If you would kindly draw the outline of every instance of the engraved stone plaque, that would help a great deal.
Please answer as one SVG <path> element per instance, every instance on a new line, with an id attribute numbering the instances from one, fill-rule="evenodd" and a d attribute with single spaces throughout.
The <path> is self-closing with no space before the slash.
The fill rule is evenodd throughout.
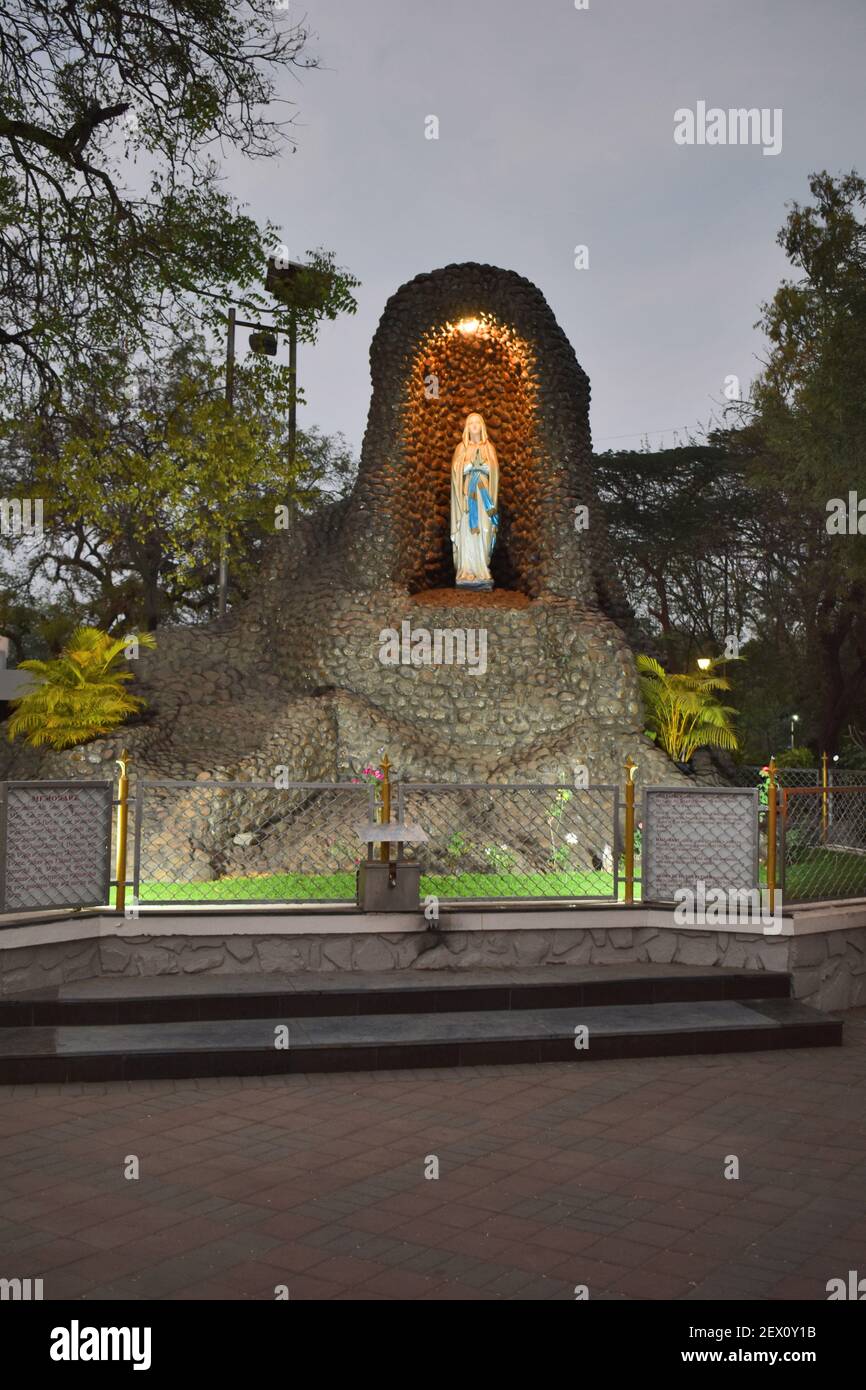
<path id="1" fill-rule="evenodd" d="M 0 908 L 3 912 L 106 904 L 109 898 L 113 785 L 110 781 L 73 782 L 42 781 L 3 783 L 0 804 Z"/>
<path id="2" fill-rule="evenodd" d="M 696 891 L 697 882 L 703 882 L 708 889 L 749 890 L 758 886 L 759 858 L 759 791 L 751 788 L 686 788 L 650 787 L 644 791 L 642 842 L 642 900 L 672 902 L 678 889 Z"/>

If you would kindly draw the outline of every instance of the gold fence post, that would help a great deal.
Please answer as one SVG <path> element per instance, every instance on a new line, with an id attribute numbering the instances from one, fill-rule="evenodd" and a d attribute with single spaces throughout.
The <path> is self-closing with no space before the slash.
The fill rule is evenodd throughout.
<path id="1" fill-rule="evenodd" d="M 390 825 L 391 813 L 391 796 L 390 775 L 391 765 L 386 752 L 380 766 L 383 775 L 382 784 L 381 824 Z M 382 841 L 380 845 L 380 861 L 389 863 L 390 857 L 390 845 L 388 841 Z"/>
<path id="2" fill-rule="evenodd" d="M 629 755 L 623 765 L 626 773 L 625 794 L 625 903 L 634 903 L 634 843 L 635 821 L 634 799 L 635 791 L 634 782 L 637 766 Z"/>
<path id="3" fill-rule="evenodd" d="M 829 778 L 828 754 L 825 750 L 822 755 L 822 841 L 826 842 L 828 831 L 828 822 L 829 818 L 828 814 L 829 806 L 828 794 Z"/>
<path id="4" fill-rule="evenodd" d="M 777 813 L 776 772 L 775 758 L 771 757 L 768 767 L 768 781 L 767 785 L 768 807 L 767 834 L 767 881 L 770 917 L 775 911 Z"/>
<path id="5" fill-rule="evenodd" d="M 120 770 L 118 790 L 116 833 L 116 899 L 115 906 L 120 913 L 125 911 L 126 868 L 127 862 L 128 812 L 128 769 L 129 753 L 125 748 L 116 762 Z"/>

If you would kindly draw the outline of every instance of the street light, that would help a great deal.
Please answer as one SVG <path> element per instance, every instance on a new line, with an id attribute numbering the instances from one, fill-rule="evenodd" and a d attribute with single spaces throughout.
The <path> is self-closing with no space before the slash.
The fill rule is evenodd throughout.
<path id="1" fill-rule="evenodd" d="M 290 336 L 291 349 L 294 353 L 294 318 L 292 322 L 292 332 L 278 328 L 265 326 L 237 319 L 235 307 L 231 306 L 228 311 L 225 400 L 231 413 L 234 407 L 235 354 L 236 328 L 240 327 L 255 330 L 250 334 L 249 345 L 253 352 L 262 355 L 275 356 L 277 352 L 277 334 L 283 332 Z M 226 535 L 222 534 L 220 549 L 218 599 L 218 617 L 224 617 L 227 610 L 228 567 L 228 547 Z M 290 457 L 294 458 L 294 403 L 293 399 L 290 418 Z"/>
<path id="2" fill-rule="evenodd" d="M 697 662 L 698 667 L 703 673 L 709 670 L 712 664 L 712 659 L 708 657 L 698 657 Z"/>
<path id="3" fill-rule="evenodd" d="M 290 310 L 289 327 L 285 329 L 274 327 L 268 328 L 236 319 L 234 307 L 229 309 L 226 373 L 226 402 L 233 409 L 234 379 L 235 327 L 245 327 L 255 330 L 250 338 L 251 351 L 275 357 L 277 349 L 276 333 L 284 333 L 289 339 L 289 369 L 291 392 L 288 427 L 290 469 L 294 465 L 296 450 L 297 418 L 297 311 L 322 311 L 332 291 L 334 274 L 325 267 L 291 262 L 285 248 L 281 247 L 268 261 L 265 286 L 279 303 Z M 227 606 L 228 567 L 227 541 L 223 535 L 220 558 L 218 614 L 224 617 Z"/>
<path id="4" fill-rule="evenodd" d="M 798 723 L 800 718 L 798 714 L 792 714 L 790 717 L 790 748 L 794 750 L 795 744 L 795 733 L 794 729 L 795 723 Z"/>
<path id="5" fill-rule="evenodd" d="M 290 326 L 289 330 L 290 354 L 289 368 L 292 393 L 289 418 L 289 445 L 290 463 L 294 463 L 296 434 L 297 362 L 297 310 L 322 311 L 332 290 L 334 275 L 326 267 L 290 262 L 286 248 L 280 248 L 277 254 L 269 258 L 265 286 L 279 303 L 290 310 Z"/>

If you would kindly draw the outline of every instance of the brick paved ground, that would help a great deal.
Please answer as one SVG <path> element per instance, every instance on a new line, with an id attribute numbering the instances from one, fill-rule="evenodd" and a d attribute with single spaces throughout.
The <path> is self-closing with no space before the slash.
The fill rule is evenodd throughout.
<path id="1" fill-rule="evenodd" d="M 46 1299 L 268 1299 L 284 1283 L 293 1299 L 571 1299 L 576 1284 L 587 1284 L 592 1298 L 661 1299 L 826 1299 L 826 1280 L 866 1266 L 866 1009 L 848 1015 L 846 1047 L 735 1056 L 285 1078 L 6 1088 L 0 1092 L 0 1277 L 44 1277 Z M 740 1159 L 739 1181 L 722 1176 L 727 1154 Z M 122 1177 L 128 1154 L 140 1159 L 139 1181 Z M 428 1154 L 440 1160 L 439 1180 L 423 1177 Z"/>

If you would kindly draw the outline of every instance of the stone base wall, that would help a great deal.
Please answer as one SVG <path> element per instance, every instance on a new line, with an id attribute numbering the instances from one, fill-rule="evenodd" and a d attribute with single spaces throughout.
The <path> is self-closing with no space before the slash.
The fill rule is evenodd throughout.
<path id="1" fill-rule="evenodd" d="M 33 945 L 0 952 L 0 994 L 6 995 L 97 978 L 211 974 L 223 975 L 344 971 L 371 972 L 406 969 L 508 968 L 552 964 L 596 966 L 650 963 L 791 972 L 794 997 L 828 1013 L 866 1004 L 866 928 L 773 939 L 747 934 L 650 927 L 527 929 L 467 931 L 377 933 L 183 936 L 129 936 Z"/>
<path id="2" fill-rule="evenodd" d="M 789 969 L 792 976 L 794 997 L 821 1010 L 829 1012 L 866 1005 L 866 928 L 857 928 L 849 930 L 794 937 L 789 944 Z"/>

